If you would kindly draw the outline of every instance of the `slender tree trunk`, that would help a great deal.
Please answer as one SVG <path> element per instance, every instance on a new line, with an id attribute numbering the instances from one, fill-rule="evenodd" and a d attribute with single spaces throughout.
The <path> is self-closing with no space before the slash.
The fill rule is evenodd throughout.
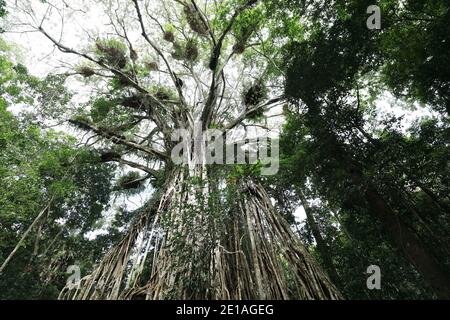
<path id="1" fill-rule="evenodd" d="M 317 247 L 329 276 L 333 283 L 337 285 L 340 284 L 340 279 L 337 272 L 333 262 L 331 256 L 328 245 L 321 235 L 319 227 L 313 214 L 309 206 L 306 198 L 301 190 L 297 190 L 297 192 L 301 201 L 307 217 L 307 222 L 310 227 L 314 237 L 317 243 Z"/>
<path id="2" fill-rule="evenodd" d="M 26 238 L 33 228 L 48 211 L 50 207 L 52 200 L 50 200 L 48 204 L 38 215 L 32 223 L 27 229 L 22 236 L 15 247 L 5 260 L 1 266 L 0 269 L 0 275 L 14 256 Z"/>

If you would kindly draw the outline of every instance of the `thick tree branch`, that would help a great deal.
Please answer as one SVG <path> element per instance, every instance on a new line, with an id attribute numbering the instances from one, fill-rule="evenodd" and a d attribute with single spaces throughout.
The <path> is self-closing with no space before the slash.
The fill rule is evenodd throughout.
<path id="1" fill-rule="evenodd" d="M 155 170 L 148 167 L 135 162 L 124 159 L 120 158 L 122 157 L 118 157 L 116 158 L 112 158 L 105 161 L 103 162 L 117 162 L 121 164 L 124 164 L 130 167 L 138 169 L 147 173 L 151 176 L 156 177 L 158 176 L 159 172 L 158 170 Z"/>
<path id="2" fill-rule="evenodd" d="M 55 39 L 45 31 L 42 27 L 38 27 L 38 30 L 53 43 L 61 52 L 74 54 L 84 58 L 110 71 L 115 75 L 120 77 L 126 79 L 127 83 L 128 83 L 139 92 L 144 94 L 150 98 L 155 104 L 163 109 L 167 110 L 167 106 L 165 105 L 158 99 L 154 96 L 147 90 L 140 86 L 135 80 L 131 78 L 125 73 L 120 70 L 107 65 L 101 61 L 94 58 L 86 54 L 79 52 L 64 45 Z"/>
<path id="3" fill-rule="evenodd" d="M 156 52 L 163 60 L 168 70 L 170 76 L 177 90 L 180 99 L 183 105 L 186 105 L 185 102 L 181 87 L 177 78 L 170 65 L 170 64 L 167 59 L 164 55 L 163 53 L 149 37 L 147 34 L 144 24 L 143 19 L 138 2 L 137 0 L 132 0 L 135 6 L 136 11 L 141 29 L 141 33 L 144 38 Z"/>
<path id="4" fill-rule="evenodd" d="M 223 70 L 223 66 L 219 68 L 219 61 L 221 54 L 223 44 L 226 37 L 231 30 L 238 16 L 249 7 L 257 2 L 257 0 L 249 0 L 247 3 L 237 8 L 224 31 L 222 33 L 219 39 L 214 47 L 210 60 L 209 66 L 212 71 L 212 76 L 209 94 L 207 101 L 203 110 L 201 118 L 203 124 L 204 130 L 209 126 L 213 109 L 216 102 L 217 101 L 218 79 L 222 74 Z M 227 60 L 228 61 L 233 54 L 231 54 Z"/>
<path id="5" fill-rule="evenodd" d="M 278 97 L 267 101 L 267 102 L 257 106 L 248 109 L 239 116 L 225 127 L 224 133 L 225 133 L 234 128 L 247 118 L 248 116 L 254 112 L 258 111 L 263 108 L 268 107 L 283 101 L 285 100 L 285 97 Z"/>
<path id="6" fill-rule="evenodd" d="M 141 151 L 151 155 L 153 155 L 164 161 L 169 158 L 167 154 L 149 147 L 144 146 L 135 142 L 127 140 L 125 137 L 118 134 L 102 128 L 100 128 L 92 124 L 85 121 L 72 119 L 68 121 L 74 125 L 80 128 L 91 131 L 106 139 L 110 139 L 113 143 L 127 146 L 137 151 Z"/>

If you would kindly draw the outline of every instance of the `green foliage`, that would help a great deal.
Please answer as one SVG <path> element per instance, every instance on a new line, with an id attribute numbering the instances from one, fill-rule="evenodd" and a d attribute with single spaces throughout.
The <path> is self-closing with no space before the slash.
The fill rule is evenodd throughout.
<path id="1" fill-rule="evenodd" d="M 93 156 L 89 151 L 74 149 L 74 139 L 52 132 L 45 132 L 36 127 L 21 127 L 19 122 L 4 108 L 0 111 L 0 140 L 2 146 L 0 172 L 0 187 L 3 191 L 0 196 L 0 262 L 4 260 L 11 251 L 25 229 L 29 226 L 46 203 L 53 199 L 51 211 L 41 223 L 41 227 L 34 229 L 2 275 L 0 283 L 2 298 L 54 298 L 64 283 L 64 270 L 72 260 L 66 255 L 56 271 L 48 270 L 56 252 L 63 246 L 71 246 L 71 251 L 76 250 L 77 243 L 69 244 L 73 233 L 82 235 L 91 230 L 93 225 L 101 216 L 103 209 L 107 204 L 109 199 L 111 172 L 111 166 L 99 166 L 92 163 Z M 44 245 L 36 247 L 35 243 L 49 243 L 58 233 L 62 233 L 54 247 L 46 249 Z M 56 279 L 49 282 L 41 277 L 48 271 Z"/>
<path id="2" fill-rule="evenodd" d="M 450 26 L 448 22 L 450 18 L 450 13 L 448 1 L 442 0 L 424 1 L 408 0 L 402 8 L 394 2 L 386 1 L 385 6 L 385 16 L 386 32 L 381 35 L 379 41 L 383 57 L 386 61 L 382 70 L 386 83 L 392 88 L 394 93 L 401 97 L 407 97 L 431 104 L 437 111 L 450 113 L 450 68 L 449 64 L 450 60 L 448 53 L 450 49 Z"/>
<path id="3" fill-rule="evenodd" d="M 139 172 L 133 171 L 131 171 L 119 177 L 116 183 L 116 189 L 126 193 L 129 194 L 133 194 L 142 192 L 145 186 L 141 176 Z"/>
<path id="4" fill-rule="evenodd" d="M 0 0 L 0 17 L 2 17 L 6 15 L 7 13 L 5 8 L 6 4 L 5 0 Z"/>
<path id="5" fill-rule="evenodd" d="M 56 119 L 61 119 L 61 110 L 71 99 L 72 95 L 65 86 L 67 75 L 50 74 L 42 79 L 38 79 L 37 77 L 30 75 L 26 67 L 21 64 L 14 64 L 8 59 L 7 54 L 0 56 L 0 101 L 16 105 L 22 105 L 21 113 L 35 123 L 49 118 Z M 0 51 L 7 53 L 9 49 L 7 45 L 0 38 Z"/>
<path id="6" fill-rule="evenodd" d="M 87 65 L 81 65 L 75 70 L 79 73 L 83 76 L 83 77 L 88 78 L 94 75 L 95 75 L 95 70 L 89 66 Z"/>
<path id="7" fill-rule="evenodd" d="M 199 55 L 198 47 L 198 43 L 193 39 L 189 39 L 186 43 L 185 52 L 185 58 L 187 61 L 194 62 L 196 61 Z"/>
<path id="8" fill-rule="evenodd" d="M 199 56 L 199 49 L 198 47 L 199 45 L 196 39 L 188 39 L 187 41 L 183 41 L 181 42 L 175 41 L 173 46 L 174 50 L 172 53 L 172 57 L 177 60 L 184 60 L 190 62 L 196 62 Z"/>
<path id="9" fill-rule="evenodd" d="M 162 101 L 169 100 L 177 100 L 177 96 L 176 92 L 172 89 L 168 88 L 164 86 L 155 86 L 151 88 L 151 93 L 155 95 L 155 97 Z"/>
<path id="10" fill-rule="evenodd" d="M 428 103 L 439 112 L 445 108 L 448 80 L 445 76 L 448 56 L 436 51 L 431 59 L 427 51 L 434 45 L 441 52 L 446 52 L 448 32 L 430 32 L 418 28 L 438 24 L 448 11 L 441 1 L 407 1 L 403 9 L 396 8 L 396 1 L 382 1 L 384 31 L 380 32 L 369 31 L 364 25 L 367 17 L 366 9 L 370 3 L 365 1 L 336 2 L 326 8 L 314 6 L 305 12 L 311 21 L 306 31 L 307 37 L 294 39 L 289 32 L 289 27 L 277 28 L 278 36 L 290 38 L 282 52 L 286 73 L 285 91 L 291 100 L 281 143 L 282 154 L 280 175 L 269 182 L 278 186 L 271 192 L 280 207 L 290 208 L 300 201 L 298 195 L 282 192 L 286 187 L 301 190 L 318 204 L 309 208 L 329 249 L 328 254 L 315 245 L 310 221 L 300 232 L 327 269 L 326 257 L 331 261 L 339 276 L 339 286 L 348 298 L 429 298 L 435 296 L 425 280 L 426 274 L 418 274 L 417 269 L 393 241 L 386 224 L 373 214 L 373 206 L 364 195 L 368 188 L 375 188 L 380 196 L 422 243 L 425 250 L 437 259 L 439 268 L 448 273 L 448 250 L 443 249 L 449 238 L 448 159 L 448 118 L 426 119 L 410 125 L 408 132 L 401 132 L 398 118 L 388 116 L 385 122 L 374 124 L 375 130 L 371 131 L 367 120 L 377 114 L 375 101 L 383 90 L 390 89 L 398 95 L 410 98 L 409 105 L 417 100 Z M 359 274 L 372 264 L 381 265 L 385 284 L 381 291 L 368 291 Z M 300 6 L 293 13 L 301 14 L 303 1 L 293 1 Z M 426 98 L 427 89 L 434 93 L 436 99 Z M 283 10 L 291 4 L 281 0 Z M 449 26 L 439 26 L 443 30 Z"/>
<path id="11" fill-rule="evenodd" d="M 192 4 L 188 3 L 184 5 L 184 9 L 185 17 L 191 29 L 195 32 L 201 36 L 205 36 L 208 34 L 208 30 L 207 26 L 201 17 L 200 13 L 196 10 Z"/>
<path id="12" fill-rule="evenodd" d="M 212 18 L 205 21 L 191 3 L 180 4 L 184 11 L 180 29 L 171 24 L 163 26 L 163 44 L 173 48 L 172 57 L 188 69 L 211 51 L 210 30 L 216 38 L 226 30 L 236 10 L 240 11 L 220 49 L 222 53 L 243 54 L 238 58 L 258 71 L 270 56 L 261 80 L 251 74 L 253 83 L 242 93 L 242 101 L 247 111 L 263 102 L 284 81 L 284 92 L 289 101 L 283 110 L 286 120 L 281 141 L 280 175 L 261 177 L 262 162 L 255 165 L 207 166 L 208 179 L 196 176 L 183 180 L 182 191 L 187 190 L 187 201 L 170 205 L 177 213 L 162 215 L 161 226 L 174 231 L 168 247 L 177 259 L 168 260 L 174 270 L 190 265 L 200 265 L 209 259 L 210 246 L 203 252 L 186 251 L 186 239 L 196 240 L 198 235 L 214 241 L 228 236 L 217 226 L 235 223 L 234 208 L 242 195 L 240 182 L 250 179 L 265 183 L 281 214 L 292 225 L 347 298 L 361 299 L 436 298 L 424 274 L 393 240 L 389 225 L 373 212 L 376 208 L 367 195 L 370 190 L 390 209 L 389 214 L 415 236 L 446 274 L 450 274 L 450 197 L 449 155 L 450 125 L 448 120 L 450 83 L 449 74 L 450 12 L 447 0 L 377 1 L 382 9 L 382 31 L 373 31 L 366 28 L 367 7 L 374 4 L 372 0 L 319 2 L 300 0 L 229 0 L 216 2 Z M 0 247 L 0 262 L 4 260 L 41 209 L 52 199 L 51 209 L 26 240 L 0 279 L 0 298 L 55 298 L 65 281 L 65 267 L 77 262 L 85 275 L 111 245 L 120 239 L 124 228 L 150 204 L 132 212 L 119 207 L 106 234 L 91 240 L 88 233 L 103 227 L 112 189 L 128 196 L 143 193 L 149 180 L 155 190 L 163 190 L 167 177 L 163 171 L 151 177 L 132 171 L 118 177 L 112 185 L 114 167 L 100 162 L 117 161 L 123 155 L 152 163 L 154 157 L 117 143 L 117 136 L 135 141 L 148 118 L 167 125 L 168 130 L 151 132 L 167 141 L 176 119 L 183 122 L 178 93 L 155 79 L 154 74 L 160 67 L 153 56 L 140 63 L 135 52 L 121 40 L 108 38 L 96 40 L 93 55 L 100 61 L 98 68 L 108 66 L 114 70 L 106 78 L 87 64 L 75 69 L 89 83 L 99 84 L 99 94 L 81 105 L 72 119 L 93 124 L 108 136 L 102 142 L 103 154 L 78 147 L 74 138 L 37 126 L 48 119 L 63 120 L 72 94 L 66 88 L 67 75 L 50 74 L 42 79 L 30 75 L 25 66 L 11 62 L 6 55 L 0 54 Z M 422 119 L 401 129 L 400 119 L 391 115 L 376 123 L 381 114 L 377 102 L 385 91 L 393 92 L 410 109 L 426 104 L 440 113 L 439 117 Z M 188 288 L 187 292 L 198 292 L 209 283 L 204 274 L 175 279 L 180 283 L 166 298 L 180 297 L 177 287 Z M 382 291 L 371 291 L 366 288 L 364 271 L 371 264 L 381 265 L 383 277 Z M 293 213 L 301 202 L 308 216 L 305 225 L 297 225 Z M 247 115 L 249 121 L 263 121 L 266 110 L 262 108 Z M 21 106 L 28 112 L 28 117 L 17 118 L 7 108 Z M 281 260 L 289 282 L 294 280 L 287 260 Z M 151 275 L 150 267 L 146 264 L 141 285 Z M 5 15 L 5 2 L 0 0 L 0 17 Z M 165 106 L 160 107 L 144 90 L 148 91 Z M 141 137 L 141 147 L 151 147 L 146 138 Z M 214 68 L 222 62 L 219 56 L 210 63 Z M 259 50 L 245 50 L 256 42 Z M 2 53 L 8 47 L 0 41 Z M 213 122 L 211 128 L 224 126 Z"/>
<path id="13" fill-rule="evenodd" d="M 244 52 L 245 48 L 252 36 L 254 32 L 260 28 L 265 19 L 264 6 L 257 6 L 254 8 L 252 8 L 245 11 L 236 19 L 236 22 L 233 26 L 233 32 L 235 39 L 235 43 L 233 47 L 234 52 L 239 54 Z"/>
<path id="14" fill-rule="evenodd" d="M 262 165 L 259 161 L 258 163 L 254 165 L 242 164 L 238 164 L 233 166 L 232 169 L 227 178 L 230 181 L 236 181 L 240 179 L 260 176 L 260 172 Z"/>
<path id="15" fill-rule="evenodd" d="M 76 147 L 76 140 L 69 136 L 50 130 L 43 130 L 37 125 L 15 117 L 7 108 L 15 103 L 35 102 L 36 96 L 43 104 L 48 98 L 56 103 L 64 103 L 68 100 L 63 99 L 59 102 L 57 96 L 48 97 L 49 92 L 45 92 L 45 88 L 58 88 L 64 97 L 63 79 L 56 77 L 49 77 L 43 80 L 29 76 L 27 70 L 21 65 L 15 65 L 1 55 L 0 65 L 2 78 L 0 85 L 2 96 L 0 103 L 0 201 L 0 260 L 2 264 L 18 242 L 23 233 L 33 223 L 40 211 L 50 202 L 50 209 L 37 223 L 9 263 L 0 278 L 0 299 L 14 299 L 56 298 L 66 279 L 65 273 L 67 266 L 83 259 L 95 259 L 101 253 L 95 245 L 83 238 L 89 231 L 93 231 L 109 201 L 110 185 L 113 167 L 109 165 L 100 165 L 96 163 L 94 154 L 88 150 Z M 75 257 L 73 253 L 82 251 L 90 254 Z"/>
<path id="16" fill-rule="evenodd" d="M 115 105 L 118 103 L 114 100 L 109 100 L 104 97 L 100 97 L 100 98 L 93 102 L 91 110 L 91 116 L 94 122 L 98 122 L 104 119 Z"/>
<path id="17" fill-rule="evenodd" d="M 121 69 L 125 68 L 127 63 L 127 58 L 126 56 L 127 48 L 125 44 L 115 39 L 111 38 L 112 39 L 101 39 L 96 42 L 95 46 L 98 57 L 110 65 Z"/>
<path id="18" fill-rule="evenodd" d="M 267 98 L 268 92 L 268 91 L 265 85 L 260 81 L 251 86 L 244 92 L 243 96 L 243 100 L 246 107 L 253 107 L 258 105 Z"/>

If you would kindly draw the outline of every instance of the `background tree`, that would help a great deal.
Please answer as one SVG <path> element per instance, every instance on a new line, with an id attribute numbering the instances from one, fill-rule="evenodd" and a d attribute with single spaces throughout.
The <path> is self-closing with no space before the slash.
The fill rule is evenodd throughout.
<path id="1" fill-rule="evenodd" d="M 0 196 L 0 279 L 1 296 L 3 299 L 14 298 L 56 298 L 61 288 L 65 283 L 67 266 L 77 264 L 86 272 L 93 265 L 90 261 L 74 255 L 77 251 L 90 252 L 95 256 L 101 253 L 85 236 L 96 228 L 109 199 L 112 170 L 111 165 L 100 165 L 91 151 L 76 146 L 76 139 L 53 131 L 45 131 L 25 118 L 20 119 L 6 109 L 22 103 L 31 106 L 38 93 L 33 88 L 41 89 L 45 86 L 48 93 L 52 90 L 52 83 L 30 76 L 24 66 L 10 62 L 5 54 L 0 59 L 1 76 L 0 81 L 0 188 L 2 192 Z"/>
<path id="2" fill-rule="evenodd" d="M 345 226 L 347 214 L 352 211 L 353 221 L 365 211 L 366 216 L 357 220 L 362 225 L 370 219 L 381 227 L 392 243 L 415 268 L 439 297 L 446 298 L 449 293 L 447 251 L 448 224 L 447 193 L 439 193 L 438 189 L 447 191 L 448 163 L 431 154 L 425 154 L 427 149 L 437 147 L 438 153 L 448 154 L 447 144 L 438 138 L 441 132 L 447 132 L 448 120 L 445 116 L 412 126 L 409 133 L 402 133 L 399 119 L 392 117 L 376 124 L 377 98 L 385 91 L 397 87 L 390 80 L 394 79 L 407 88 L 423 83 L 417 75 L 417 83 L 411 86 L 411 82 L 394 74 L 391 53 L 399 51 L 397 45 L 387 40 L 394 35 L 401 34 L 408 25 L 390 24 L 392 9 L 400 6 L 396 1 L 384 1 L 381 6 L 388 12 L 386 26 L 380 33 L 371 31 L 365 28 L 367 1 L 353 1 L 344 3 L 338 2 L 326 8 L 310 3 L 306 14 L 310 15 L 312 19 L 306 40 L 293 38 L 286 47 L 286 94 L 293 98 L 285 129 L 286 141 L 284 150 L 288 156 L 287 168 L 295 172 L 290 181 L 305 189 L 313 188 L 313 196 L 319 196 L 326 206 L 339 214 L 346 230 L 352 230 Z M 421 145 L 422 152 L 412 146 L 418 141 L 417 128 L 433 126 L 438 139 Z M 423 49 L 422 42 L 413 42 L 414 51 L 407 51 L 409 61 L 395 62 L 404 67 L 413 61 L 412 55 Z M 430 1 L 426 8 L 438 8 L 436 13 L 444 14 L 449 10 L 443 3 Z M 406 2 L 405 8 L 399 11 L 405 16 L 413 3 Z M 437 33 L 427 37 L 436 37 L 444 44 L 447 40 Z M 306 4 L 299 2 L 296 11 L 299 15 Z M 433 215 L 445 229 L 433 225 Z M 295 24 L 285 24 L 284 29 L 296 29 Z M 400 293 L 408 295 L 419 293 L 415 287 L 408 293 Z M 445 77 L 436 76 L 442 81 L 439 86 L 446 85 Z M 432 105 L 436 110 L 440 110 L 441 101 Z M 432 211 L 437 214 L 430 214 L 429 203 L 434 202 Z M 408 97 L 420 98 L 414 94 L 412 88 Z M 403 285 L 412 278 L 405 276 Z M 416 175 L 424 169 L 428 173 Z M 367 224 L 363 230 L 371 230 Z M 429 204 L 422 207 L 423 200 Z M 420 63 L 414 63 L 415 67 L 420 67 Z"/>

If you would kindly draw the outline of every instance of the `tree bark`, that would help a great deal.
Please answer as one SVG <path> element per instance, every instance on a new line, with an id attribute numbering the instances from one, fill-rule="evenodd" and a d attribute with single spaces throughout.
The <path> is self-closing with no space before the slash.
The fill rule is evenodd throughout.
<path id="1" fill-rule="evenodd" d="M 307 217 L 307 222 L 310 227 L 314 237 L 317 243 L 317 248 L 323 260 L 324 265 L 327 272 L 329 276 L 333 283 L 339 286 L 340 282 L 340 279 L 337 272 L 333 262 L 331 256 L 328 245 L 322 236 L 318 225 L 314 216 L 309 206 L 306 198 L 301 190 L 297 190 L 298 194 Z"/>
<path id="2" fill-rule="evenodd" d="M 204 168 L 190 170 L 181 170 L 173 174 L 160 201 L 152 224 L 164 235 L 155 243 L 148 234 L 155 228 L 144 228 L 147 223 L 141 222 L 135 226 L 119 245 L 112 249 L 90 276 L 82 282 L 80 290 L 74 293 L 67 289 L 60 298 L 81 299 L 133 299 L 139 297 L 152 300 L 173 299 L 340 299 L 342 296 L 293 232 L 288 224 L 275 211 L 268 195 L 260 185 L 249 179 L 241 179 L 236 186 L 238 193 L 228 212 L 213 209 L 216 203 L 208 204 L 211 200 L 208 177 Z M 152 271 L 145 285 L 141 286 L 135 279 L 140 279 L 142 268 L 135 267 L 132 256 L 139 233 L 148 241 L 153 241 L 151 246 L 139 246 L 151 248 L 154 259 L 150 261 L 140 260 L 138 264 L 147 264 Z M 130 270 L 126 266 L 132 264 L 132 270 L 137 270 L 131 282 L 125 279 L 130 276 Z M 192 179 L 201 177 L 205 183 L 193 183 Z M 132 283 L 132 288 L 124 288 L 124 283 Z"/>
<path id="3" fill-rule="evenodd" d="M 416 268 L 427 282 L 440 299 L 450 299 L 450 277 L 441 267 L 434 257 L 428 251 L 419 240 L 416 236 L 404 223 L 394 210 L 389 207 L 381 196 L 373 186 L 369 185 L 364 194 L 365 198 L 369 204 L 370 213 L 381 221 L 385 229 L 395 245 Z M 351 178 L 357 183 L 361 183 L 361 178 L 355 175 Z"/>

